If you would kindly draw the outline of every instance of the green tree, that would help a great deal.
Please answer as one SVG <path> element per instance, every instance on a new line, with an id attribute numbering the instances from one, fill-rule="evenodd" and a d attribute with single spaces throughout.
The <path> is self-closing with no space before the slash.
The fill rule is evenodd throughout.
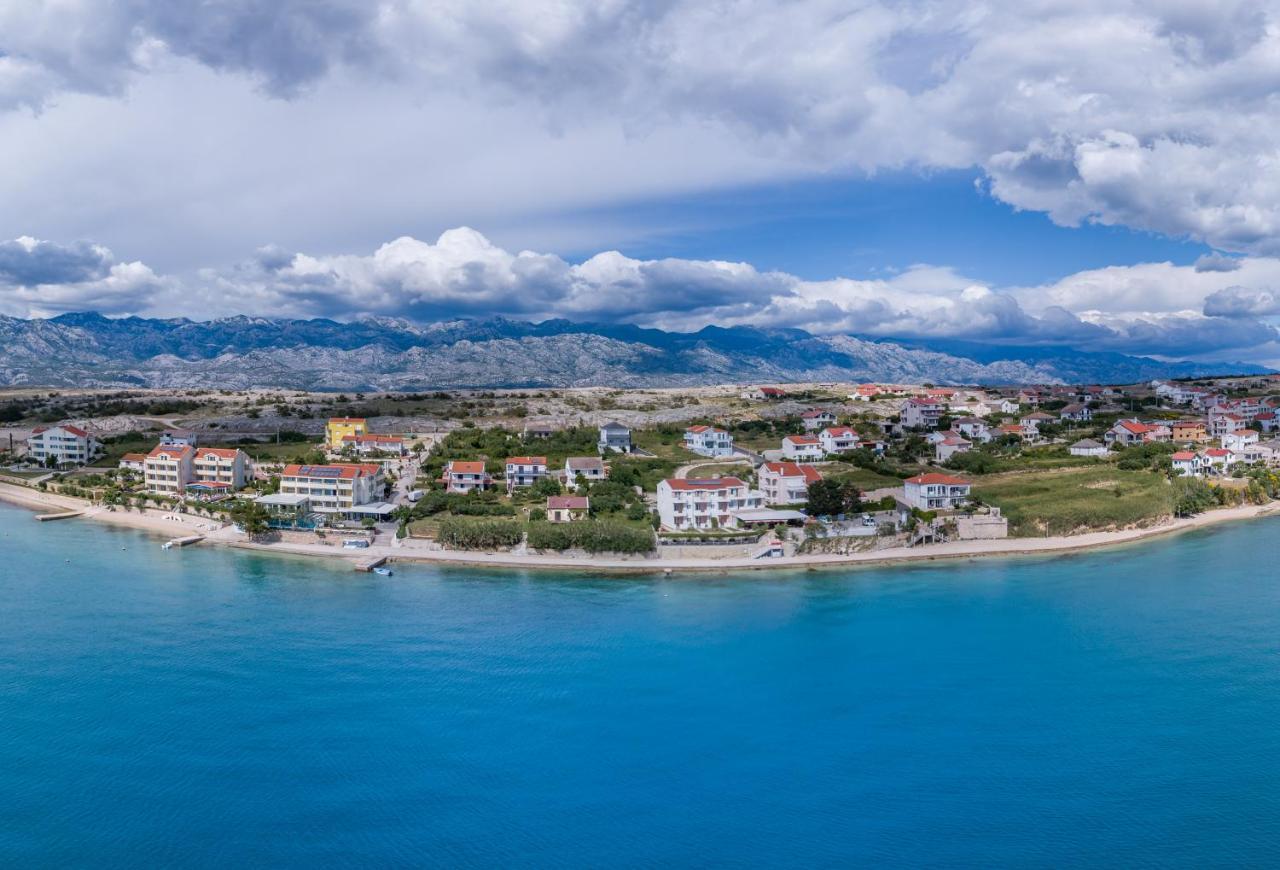
<path id="1" fill-rule="evenodd" d="M 827 516 L 849 513 L 857 508 L 860 494 L 856 486 L 846 481 L 831 479 L 822 479 L 809 484 L 807 491 L 808 508 L 810 515 Z"/>
<path id="2" fill-rule="evenodd" d="M 245 532 L 249 539 L 253 540 L 265 533 L 269 528 L 269 515 L 263 506 L 254 501 L 239 501 L 229 512 L 230 519 Z"/>

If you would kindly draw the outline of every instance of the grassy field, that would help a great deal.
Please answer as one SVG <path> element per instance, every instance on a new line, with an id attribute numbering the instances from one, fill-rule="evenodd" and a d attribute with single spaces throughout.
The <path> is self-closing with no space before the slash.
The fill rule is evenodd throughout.
<path id="1" fill-rule="evenodd" d="M 863 491 L 902 486 L 902 482 L 899 478 L 881 474 L 871 470 L 850 466 L 846 464 L 821 466 L 820 470 L 824 478 L 850 482 Z"/>
<path id="2" fill-rule="evenodd" d="M 740 463 L 710 462 L 696 466 L 690 469 L 688 477 L 701 478 L 724 476 L 730 475 L 739 477 L 748 476 L 752 473 L 752 465 L 745 461 Z"/>
<path id="3" fill-rule="evenodd" d="M 1124 471 L 1103 467 L 992 476 L 980 480 L 974 487 L 974 494 L 984 502 L 1000 507 L 1010 524 L 1010 535 L 1020 537 L 1036 537 L 1069 534 L 1084 531 L 1140 525 L 1173 513 L 1172 488 L 1165 477 L 1157 473 Z"/>

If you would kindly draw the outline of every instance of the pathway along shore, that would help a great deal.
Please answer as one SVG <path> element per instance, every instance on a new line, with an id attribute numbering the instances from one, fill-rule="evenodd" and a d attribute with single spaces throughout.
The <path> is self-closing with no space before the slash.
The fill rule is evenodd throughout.
<path id="1" fill-rule="evenodd" d="M 268 553 L 322 557 L 352 565 L 382 556 L 393 562 L 416 562 L 452 565 L 617 573 L 704 572 L 724 573 L 728 571 L 806 569 L 858 566 L 882 566 L 943 560 L 1012 556 L 1029 556 L 1088 550 L 1130 543 L 1233 521 L 1280 515 L 1280 503 L 1219 509 L 1188 518 L 1174 519 L 1152 527 L 1043 538 L 1017 538 L 952 542 L 908 548 L 902 547 L 844 555 L 824 554 L 761 559 L 743 557 L 719 559 L 640 557 L 630 559 L 556 555 L 496 553 L 432 549 L 427 542 L 408 539 L 390 544 L 379 544 L 351 553 L 334 546 L 285 543 L 250 543 L 230 525 L 217 530 L 210 529 L 216 522 L 187 514 L 176 522 L 171 512 L 148 509 L 144 512 L 95 506 L 81 499 L 47 493 L 0 482 L 0 500 L 41 511 L 52 509 L 83 511 L 82 518 L 148 531 L 169 537 L 200 532 L 206 535 L 204 543 Z"/>

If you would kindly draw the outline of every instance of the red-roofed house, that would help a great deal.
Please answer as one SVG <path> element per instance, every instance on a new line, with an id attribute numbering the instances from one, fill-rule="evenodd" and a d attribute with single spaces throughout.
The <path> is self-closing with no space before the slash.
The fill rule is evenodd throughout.
<path id="1" fill-rule="evenodd" d="M 828 410 L 822 409 L 809 409 L 801 414 L 802 423 L 806 431 L 816 431 L 836 423 L 836 415 Z"/>
<path id="2" fill-rule="evenodd" d="M 194 478 L 194 448 L 187 445 L 163 446 L 156 447 L 148 454 L 144 464 L 144 482 L 146 490 L 154 494 L 176 496 L 182 494 Z"/>
<path id="3" fill-rule="evenodd" d="M 128 453 L 121 456 L 118 465 L 119 469 L 141 473 L 144 471 L 147 454 L 139 453 Z"/>
<path id="4" fill-rule="evenodd" d="M 848 426 L 827 427 L 819 433 L 818 437 L 824 454 L 830 455 L 848 452 L 859 448 L 860 434 Z"/>
<path id="5" fill-rule="evenodd" d="M 1105 434 L 1104 439 L 1108 445 L 1115 443 L 1129 445 L 1157 441 L 1168 441 L 1172 439 L 1172 433 L 1169 427 L 1157 424 L 1147 424 L 1134 419 L 1120 420 Z"/>
<path id="6" fill-rule="evenodd" d="M 248 455 L 238 448 L 206 448 L 196 448 L 193 464 L 194 479 L 197 484 L 217 484 L 235 491 L 243 488 L 252 477 L 252 468 Z"/>
<path id="7" fill-rule="evenodd" d="M 453 460 L 448 462 L 444 470 L 441 480 L 446 486 L 447 491 L 453 493 L 467 493 L 476 490 L 488 489 L 492 484 L 492 477 L 485 471 L 485 463 L 481 461 L 467 461 Z"/>
<path id="8" fill-rule="evenodd" d="M 386 453 L 398 456 L 403 456 L 407 454 L 408 450 L 405 440 L 398 436 L 381 434 L 365 433 L 363 434 L 351 434 L 342 436 L 341 443 L 343 449 L 351 448 L 357 455 L 365 455 L 373 453 Z"/>
<path id="9" fill-rule="evenodd" d="M 972 447 L 972 443 L 956 434 L 948 432 L 945 437 L 935 443 L 935 457 L 937 462 L 944 462 L 956 454 L 969 451 Z"/>
<path id="10" fill-rule="evenodd" d="M 27 451 L 29 456 L 45 464 L 51 459 L 59 465 L 82 465 L 87 463 L 100 453 L 102 449 L 101 444 L 86 430 L 70 424 L 63 424 L 49 427 L 36 427 L 27 440 Z"/>
<path id="11" fill-rule="evenodd" d="M 545 456 L 518 456 L 505 459 L 505 479 L 508 490 L 530 486 L 547 475 L 547 460 Z"/>
<path id="12" fill-rule="evenodd" d="M 809 462 L 822 460 L 824 453 L 819 437 L 808 435 L 787 435 L 782 440 L 782 453 L 786 459 L 794 462 L 798 461 Z"/>
<path id="13" fill-rule="evenodd" d="M 788 504 L 807 502 L 807 489 L 809 484 L 822 479 L 818 470 L 811 465 L 804 465 L 791 462 L 766 462 L 760 468 L 758 475 L 759 485 L 767 504 Z"/>
<path id="14" fill-rule="evenodd" d="M 919 510 L 948 510 L 958 508 L 969 500 L 971 484 L 967 480 L 936 472 L 932 472 L 909 478 L 904 481 L 904 503 Z"/>
<path id="15" fill-rule="evenodd" d="M 732 514 L 736 511 L 758 508 L 763 504 L 763 494 L 750 490 L 742 480 L 734 477 L 710 479 L 665 479 L 658 484 L 657 501 L 661 525 L 666 529 L 680 531 L 709 531 L 730 526 L 733 522 Z"/>
<path id="16" fill-rule="evenodd" d="M 1202 457 L 1193 451 L 1178 451 L 1171 455 L 1172 470 L 1180 476 L 1195 476 L 1201 472 L 1202 462 Z"/>

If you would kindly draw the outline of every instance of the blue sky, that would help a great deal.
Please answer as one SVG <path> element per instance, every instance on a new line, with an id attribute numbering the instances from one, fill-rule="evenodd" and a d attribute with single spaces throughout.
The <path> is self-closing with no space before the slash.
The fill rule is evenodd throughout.
<path id="1" fill-rule="evenodd" d="M 1248 359 L 1280 365 L 1280 130 L 1274 110 L 1280 18 L 1266 0 L 1082 0 L 1068 5 L 1052 0 L 738 0 L 677 4 L 635 0 L 333 0 L 62 0 L 58 3 L 0 5 L 0 315 L 38 317 L 76 310 L 202 319 L 230 315 L 571 318 L 693 330 L 709 324 L 801 328 L 817 332 L 1052 345 L 1202 359 Z"/>
<path id="2" fill-rule="evenodd" d="M 1204 243 L 1116 226 L 1087 223 L 1074 227 L 1057 226 L 1042 212 L 1020 211 L 986 193 L 979 173 L 960 170 L 934 173 L 888 172 L 871 177 L 842 175 L 697 193 L 648 201 L 633 201 L 579 215 L 628 222 L 640 228 L 624 249 L 631 256 L 644 259 L 670 257 L 748 261 L 765 270 L 781 270 L 815 281 L 833 276 L 876 277 L 920 263 L 948 264 L 963 274 L 999 285 L 1043 284 L 1086 269 L 1164 261 L 1187 266 L 1212 250 Z M 585 259 L 597 251 L 568 249 L 562 253 L 570 259 Z"/>

